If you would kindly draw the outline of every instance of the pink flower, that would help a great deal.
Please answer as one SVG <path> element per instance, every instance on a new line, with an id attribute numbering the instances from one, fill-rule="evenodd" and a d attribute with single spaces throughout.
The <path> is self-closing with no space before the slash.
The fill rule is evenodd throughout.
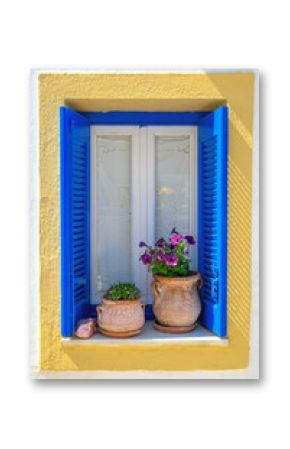
<path id="1" fill-rule="evenodd" d="M 165 239 L 164 238 L 160 238 L 156 243 L 155 245 L 161 248 L 164 248 L 166 245 Z"/>
<path id="2" fill-rule="evenodd" d="M 186 239 L 188 243 L 188 244 L 193 245 L 196 243 L 193 237 L 194 236 L 187 235 L 183 237 L 185 238 L 183 239 Z"/>
<path id="3" fill-rule="evenodd" d="M 180 243 L 182 239 L 182 235 L 178 234 L 176 234 L 170 238 L 170 241 L 172 245 L 176 246 Z"/>
<path id="4" fill-rule="evenodd" d="M 141 255 L 140 258 L 140 259 L 144 265 L 151 264 L 152 260 L 152 256 L 149 254 L 145 253 Z"/>
<path id="5" fill-rule="evenodd" d="M 155 259 L 157 263 L 161 263 L 166 260 L 166 257 L 164 252 L 160 251 L 156 254 Z"/>
<path id="6" fill-rule="evenodd" d="M 172 267 L 177 265 L 179 260 L 178 256 L 177 256 L 174 254 L 169 254 L 171 255 L 167 255 L 165 256 L 166 260 L 166 264 L 169 266 L 173 266 Z"/>

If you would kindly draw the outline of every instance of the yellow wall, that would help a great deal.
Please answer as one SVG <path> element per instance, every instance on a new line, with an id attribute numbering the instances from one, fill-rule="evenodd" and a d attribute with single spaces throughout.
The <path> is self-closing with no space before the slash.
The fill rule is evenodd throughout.
<path id="1" fill-rule="evenodd" d="M 43 73 L 39 75 L 39 113 L 40 125 L 39 158 L 40 198 L 40 287 L 40 369 L 44 371 L 89 370 L 191 370 L 218 370 L 247 368 L 249 358 L 249 335 L 251 292 L 251 218 L 253 107 L 255 73 L 251 72 L 192 74 L 75 74 Z M 59 147 L 59 107 L 64 104 L 82 110 L 153 110 L 157 111 L 192 110 L 210 110 L 222 104 L 228 104 L 230 121 L 229 136 L 229 197 L 228 220 L 228 329 L 229 343 L 227 347 L 181 346 L 63 346 L 60 334 L 60 168 Z"/>

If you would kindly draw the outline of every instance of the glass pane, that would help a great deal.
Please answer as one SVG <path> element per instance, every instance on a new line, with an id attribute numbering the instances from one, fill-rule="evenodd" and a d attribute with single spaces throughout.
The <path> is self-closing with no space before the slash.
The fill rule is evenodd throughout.
<path id="1" fill-rule="evenodd" d="M 189 136 L 157 136 L 155 142 L 156 191 L 155 210 L 155 237 L 167 236 L 173 227 L 176 226 L 177 230 L 182 233 L 189 233 L 190 229 L 190 140 Z"/>
<path id="2" fill-rule="evenodd" d="M 96 219 L 97 227 L 97 292 L 104 291 L 113 283 L 131 281 L 131 174 L 131 136 L 114 136 L 101 136 L 97 137 L 97 181 L 96 185 L 97 195 Z"/>

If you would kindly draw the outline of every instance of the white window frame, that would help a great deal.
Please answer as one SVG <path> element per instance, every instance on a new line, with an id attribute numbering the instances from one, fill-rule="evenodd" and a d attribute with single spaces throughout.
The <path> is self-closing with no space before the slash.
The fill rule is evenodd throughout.
<path id="1" fill-rule="evenodd" d="M 90 169 L 91 183 L 91 297 L 91 303 L 96 303 L 97 292 L 96 288 L 98 272 L 97 261 L 97 226 L 96 222 L 97 204 L 97 145 L 96 140 L 98 136 L 118 135 L 119 136 L 131 136 L 131 237 L 131 255 L 133 275 L 133 280 L 147 298 L 149 297 L 150 275 L 144 266 L 138 262 L 140 251 L 138 244 L 142 240 L 153 243 L 158 236 L 155 236 L 155 219 L 154 215 L 155 207 L 155 137 L 160 136 L 190 136 L 190 202 L 191 206 L 190 223 L 190 232 L 197 238 L 197 216 L 198 212 L 197 205 L 197 126 L 149 126 L 143 127 L 135 126 L 122 126 L 108 125 L 104 126 L 92 125 L 91 130 L 91 165 Z M 197 249 L 195 246 L 191 255 L 193 266 L 197 267 Z"/>

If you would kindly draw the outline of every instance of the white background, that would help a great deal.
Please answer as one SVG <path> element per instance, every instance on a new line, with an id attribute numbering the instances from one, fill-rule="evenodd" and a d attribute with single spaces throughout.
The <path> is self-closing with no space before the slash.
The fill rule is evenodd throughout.
<path id="1" fill-rule="evenodd" d="M 178 448 L 185 447 L 222 448 L 289 447 L 289 319 L 290 313 L 289 276 L 289 203 L 290 152 L 289 141 L 289 68 L 289 2 L 277 0 L 273 2 L 233 1 L 116 1 L 27 1 L 2 2 L 0 17 L 1 53 L 1 208 L 1 383 L 1 446 L 7 448 L 26 447 L 31 448 L 140 447 Z M 28 92 L 29 70 L 33 67 L 173 69 L 258 67 L 261 72 L 261 325 L 261 381 L 252 381 L 117 382 L 33 382 L 29 379 L 28 356 L 28 267 L 29 263 L 28 244 L 28 130 L 29 126 Z"/>

